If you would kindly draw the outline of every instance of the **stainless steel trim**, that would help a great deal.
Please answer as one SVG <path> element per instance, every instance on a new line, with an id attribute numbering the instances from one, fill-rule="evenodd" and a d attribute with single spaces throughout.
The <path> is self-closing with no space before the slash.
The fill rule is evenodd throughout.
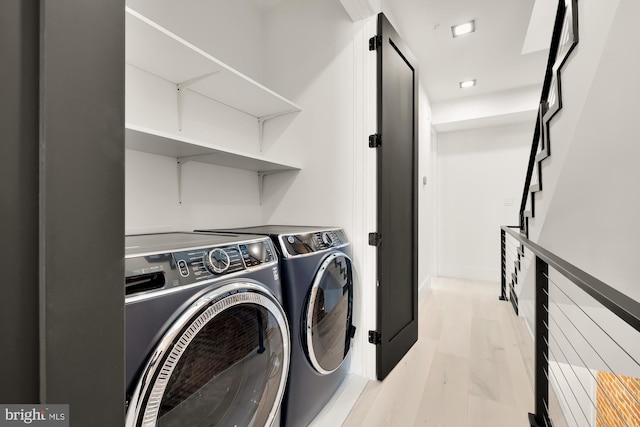
<path id="1" fill-rule="evenodd" d="M 245 269 L 230 273 L 220 276 L 187 285 L 176 286 L 168 289 L 157 290 L 125 297 L 125 303 L 132 303 L 160 296 L 182 291 L 188 289 L 199 286 L 212 284 L 216 282 L 235 278 L 249 274 L 260 270 L 269 268 L 278 265 L 277 257 L 274 253 L 276 260 L 271 262 L 252 267 L 248 267 Z"/>
<path id="2" fill-rule="evenodd" d="M 222 286 L 207 293 L 186 309 L 163 336 L 146 365 L 136 386 L 127 411 L 125 423 L 125 427 L 151 427 L 156 425 L 159 407 L 169 379 L 180 358 L 192 340 L 202 328 L 224 310 L 237 305 L 251 303 L 265 307 L 275 318 L 282 334 L 284 359 L 282 372 L 275 401 L 268 418 L 267 425 L 271 425 L 278 411 L 283 397 L 290 364 L 290 333 L 284 310 L 269 290 L 256 284 L 245 282 L 239 282 Z M 178 337 L 181 330 L 185 331 Z"/>
<path id="3" fill-rule="evenodd" d="M 307 313 L 304 322 L 306 333 L 306 346 L 310 361 L 313 367 L 320 373 L 324 375 L 330 374 L 340 368 L 346 359 L 346 355 L 342 360 L 340 364 L 333 370 L 325 370 L 319 363 L 312 345 L 313 341 L 312 326 L 311 322 L 315 306 L 315 301 L 319 287 L 321 281 L 325 272 L 332 261 L 336 258 L 341 257 L 345 258 L 353 265 L 352 261 L 347 255 L 342 252 L 336 252 L 329 255 L 323 262 L 317 272 L 311 288 Z"/>

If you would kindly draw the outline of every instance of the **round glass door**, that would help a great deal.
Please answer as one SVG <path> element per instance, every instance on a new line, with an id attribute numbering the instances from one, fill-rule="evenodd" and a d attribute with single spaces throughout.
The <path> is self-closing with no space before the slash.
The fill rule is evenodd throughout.
<path id="1" fill-rule="evenodd" d="M 344 253 L 333 253 L 325 259 L 316 275 L 308 297 L 305 324 L 306 333 L 305 340 L 306 351 L 310 362 L 317 371 L 323 374 L 328 374 L 339 368 L 348 354 L 350 348 L 352 335 L 353 278 L 351 261 Z"/>
<path id="2" fill-rule="evenodd" d="M 283 310 L 276 300 L 255 285 L 243 283 L 225 286 L 204 295 L 185 312 L 164 336 L 148 363 L 129 405 L 127 416 L 127 426 L 156 426 L 161 427 L 194 426 L 269 426 L 275 417 L 283 395 L 289 364 L 289 330 Z"/>

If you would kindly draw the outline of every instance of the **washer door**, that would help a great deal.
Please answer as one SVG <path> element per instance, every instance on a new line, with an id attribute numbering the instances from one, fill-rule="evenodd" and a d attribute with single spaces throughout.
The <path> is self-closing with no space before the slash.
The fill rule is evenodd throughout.
<path id="1" fill-rule="evenodd" d="M 276 416 L 284 391 L 289 366 L 290 336 L 284 311 L 276 299 L 262 288 L 250 283 L 235 283 L 212 290 L 201 297 L 183 313 L 164 336 L 149 360 L 129 404 L 125 426 L 261 426 L 269 426 Z"/>
<path id="2" fill-rule="evenodd" d="M 328 374 L 338 369 L 346 357 L 350 349 L 352 333 L 353 278 L 351 261 L 345 253 L 337 252 L 328 256 L 323 262 L 314 279 L 307 301 L 303 331 L 307 331 L 303 339 L 307 355 L 311 364 L 319 373 Z"/>

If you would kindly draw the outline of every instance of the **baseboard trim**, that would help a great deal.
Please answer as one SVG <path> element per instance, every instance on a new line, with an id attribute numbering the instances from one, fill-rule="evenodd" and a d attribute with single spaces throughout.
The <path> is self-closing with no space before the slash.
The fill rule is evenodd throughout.
<path id="1" fill-rule="evenodd" d="M 432 281 L 432 276 L 430 276 L 422 282 L 419 287 L 418 292 L 418 304 L 422 303 L 428 294 L 431 289 Z"/>
<path id="2" fill-rule="evenodd" d="M 339 388 L 331 399 L 309 425 L 309 427 L 330 427 L 341 426 L 347 418 L 369 381 L 368 379 L 359 375 L 348 375 L 342 383 Z"/>

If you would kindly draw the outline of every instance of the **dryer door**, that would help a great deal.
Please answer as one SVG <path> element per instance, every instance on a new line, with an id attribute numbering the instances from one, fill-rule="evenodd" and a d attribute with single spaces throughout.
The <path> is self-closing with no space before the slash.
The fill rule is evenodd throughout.
<path id="1" fill-rule="evenodd" d="M 201 297 L 183 313 L 164 336 L 148 362 L 129 404 L 125 426 L 269 426 L 276 416 L 284 391 L 289 366 L 290 346 L 288 325 L 282 308 L 275 298 L 262 288 L 250 283 L 235 283 L 212 290 Z"/>
<path id="2" fill-rule="evenodd" d="M 353 285 L 353 275 L 351 259 L 345 254 L 338 251 L 328 256 L 323 262 L 315 277 L 309 293 L 304 320 L 304 329 L 306 333 L 303 338 L 306 352 L 310 362 L 317 371 L 322 374 L 328 374 L 336 370 L 341 366 L 349 351 L 354 329 L 352 325 Z"/>

